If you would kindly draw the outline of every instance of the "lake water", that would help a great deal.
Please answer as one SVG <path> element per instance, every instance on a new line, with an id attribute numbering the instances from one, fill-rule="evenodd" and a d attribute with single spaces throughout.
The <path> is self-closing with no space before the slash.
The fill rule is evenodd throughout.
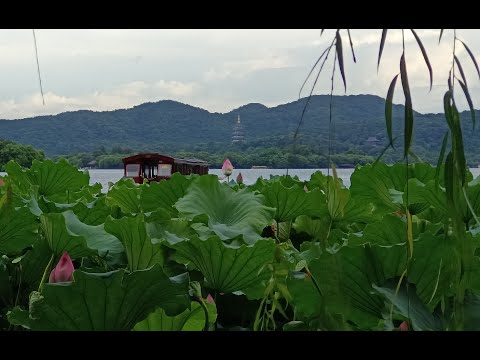
<path id="1" fill-rule="evenodd" d="M 241 173 L 245 184 L 249 185 L 254 183 L 260 177 L 267 179 L 272 175 L 287 175 L 287 169 L 235 169 L 232 176 L 230 178 L 234 180 L 240 171 Z M 108 182 L 115 182 L 122 178 L 123 174 L 123 169 L 93 169 L 88 171 L 90 175 L 90 183 L 93 184 L 99 182 L 102 186 L 104 190 L 108 189 Z M 301 181 L 308 180 L 313 173 L 317 171 L 327 174 L 328 169 L 289 169 L 288 174 L 292 176 L 297 176 Z M 342 179 L 345 186 L 350 187 L 350 177 L 354 170 L 355 169 L 337 169 L 338 176 Z M 480 175 L 480 168 L 471 168 L 470 170 L 475 178 Z M 210 169 L 208 173 L 222 176 L 221 169 Z M 0 173 L 1 177 L 6 173 Z"/>
<path id="2" fill-rule="evenodd" d="M 248 185 L 255 183 L 258 178 L 261 177 L 268 179 L 272 175 L 287 175 L 287 169 L 235 169 L 230 179 L 235 180 L 238 174 L 241 172 L 244 183 Z M 92 185 L 97 182 L 101 183 L 104 189 L 108 189 L 108 182 L 115 182 L 123 177 L 123 169 L 91 169 L 93 170 L 88 170 L 90 174 L 90 181 Z M 288 175 L 293 176 L 297 176 L 302 181 L 309 180 L 312 174 L 319 170 L 323 172 L 321 173 L 327 174 L 327 169 L 288 169 Z M 346 186 L 350 186 L 350 177 L 354 170 L 355 169 L 337 169 L 337 174 L 343 181 Z M 223 176 L 221 169 L 210 169 L 208 174 L 214 174 L 218 176 Z"/>

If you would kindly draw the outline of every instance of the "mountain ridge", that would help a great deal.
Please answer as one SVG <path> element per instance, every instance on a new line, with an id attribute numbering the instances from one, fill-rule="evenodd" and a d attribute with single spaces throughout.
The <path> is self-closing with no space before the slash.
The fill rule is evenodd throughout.
<path id="1" fill-rule="evenodd" d="M 14 120 L 0 120 L 0 137 L 41 149 L 49 156 L 93 151 L 101 147 L 127 146 L 137 150 L 173 151 L 190 150 L 201 144 L 208 148 L 212 143 L 230 148 L 233 128 L 239 114 L 245 130 L 246 146 L 260 146 L 267 142 L 279 148 L 292 145 L 294 134 L 298 126 L 307 98 L 303 98 L 271 107 L 255 102 L 243 105 L 226 113 L 218 113 L 173 100 L 163 100 L 136 105 L 131 108 L 106 111 L 80 110 Z M 334 122 L 334 152 L 360 151 L 375 156 L 380 150 L 366 147 L 366 141 L 371 137 L 376 138 L 381 147 L 387 143 L 385 125 L 385 99 L 376 95 L 361 94 L 359 95 L 333 96 L 332 118 Z M 330 108 L 330 95 L 315 95 L 310 98 L 297 142 L 315 147 L 316 151 L 327 152 L 330 132 L 329 114 Z M 438 153 L 447 127 L 443 113 L 424 114 L 415 111 L 414 149 Z M 404 105 L 393 104 L 393 123 L 394 137 L 403 133 Z M 465 150 L 473 151 L 480 146 L 480 140 L 470 131 L 465 131 Z M 460 113 L 465 126 L 471 123 L 469 111 Z"/>

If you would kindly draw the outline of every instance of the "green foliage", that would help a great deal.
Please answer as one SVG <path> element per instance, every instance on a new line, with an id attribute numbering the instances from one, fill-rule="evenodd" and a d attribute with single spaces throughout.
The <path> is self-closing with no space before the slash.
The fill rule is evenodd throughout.
<path id="1" fill-rule="evenodd" d="M 18 164 L 23 167 L 31 167 L 33 160 L 44 160 L 45 156 L 44 151 L 40 150 L 36 150 L 30 145 L 26 145 L 18 144 L 13 141 L 7 140 L 0 140 L 0 171 L 3 170 L 5 165 L 11 160 L 15 161 Z"/>
<path id="2" fill-rule="evenodd" d="M 159 308 L 154 312 L 149 315 L 146 319 L 138 323 L 133 329 L 137 331 L 200 331 L 204 329 L 205 325 L 205 312 L 201 305 L 196 302 L 191 302 L 191 308 L 186 310 L 180 314 L 173 317 L 166 315 L 163 309 Z M 217 316 L 215 304 L 205 303 L 208 313 L 208 322 L 210 326 L 214 326 Z"/>
<path id="3" fill-rule="evenodd" d="M 219 292 L 232 292 L 248 288 L 253 283 L 258 279 L 258 276 L 265 266 L 273 261 L 275 247 L 273 240 L 263 239 L 258 241 L 253 245 L 238 245 L 226 244 L 217 236 L 212 236 L 206 240 L 202 240 L 196 237 L 168 245 L 176 250 L 175 255 L 176 261 L 181 263 L 190 264 L 201 272 L 207 281 L 207 286 Z"/>
<path id="4" fill-rule="evenodd" d="M 408 165 L 401 164 L 358 167 L 353 174 L 350 188 L 346 188 L 338 178 L 315 173 L 306 183 L 287 176 L 260 179 L 251 186 L 232 187 L 211 175 L 186 177 L 177 174 L 170 180 L 152 184 L 138 184 L 125 180 L 118 181 L 106 194 L 87 184 L 88 177 L 65 162 L 35 162 L 29 171 L 10 162 L 5 186 L 0 187 L 0 286 L 5 295 L 0 305 L 14 328 L 54 330 L 203 330 L 226 326 L 246 326 L 254 330 L 391 329 L 407 317 L 415 330 L 476 328 L 477 310 L 475 297 L 470 294 L 479 290 L 480 261 L 476 250 L 480 245 L 478 233 L 475 219 L 471 212 L 479 209 L 480 187 L 467 171 L 465 193 L 470 201 L 455 205 L 462 213 L 454 220 L 463 222 L 463 236 L 451 228 L 451 210 L 448 205 L 443 175 L 437 181 L 437 170 L 426 164 Z M 68 251 L 76 269 L 73 283 L 48 284 L 48 275 L 64 251 Z M 245 309 L 242 320 L 233 320 L 229 302 L 217 301 L 216 308 L 207 303 L 208 322 L 200 302 L 209 294 L 235 296 Z M 413 215 L 410 230 L 404 209 L 407 205 Z M 463 303 L 458 301 L 458 289 L 466 290 Z M 458 239 L 462 239 L 469 246 L 457 247 Z M 407 299 L 416 308 L 408 313 Z"/>
<path id="5" fill-rule="evenodd" d="M 190 185 L 184 197 L 179 200 L 175 205 L 179 212 L 180 216 L 192 220 L 197 217 L 205 214 L 208 218 L 207 225 L 209 229 L 219 236 L 223 240 L 231 239 L 241 234 L 247 243 L 252 244 L 259 239 L 263 229 L 267 226 L 271 224 L 273 219 L 274 209 L 264 205 L 264 200 L 262 195 L 255 195 L 247 188 L 236 191 L 219 183 L 217 176 L 213 175 L 206 175 L 200 177 Z"/>
<path id="6" fill-rule="evenodd" d="M 410 89 L 404 48 L 400 60 L 400 76 L 406 107 L 392 104 L 397 75 L 392 82 L 385 103 L 381 103 L 386 122 L 388 146 L 393 148 L 397 132 L 402 131 L 403 143 L 394 154 L 382 153 L 388 161 L 401 158 L 406 162 L 389 165 L 380 161 L 355 168 L 349 189 L 342 185 L 332 165 L 332 177 L 317 173 L 304 183 L 288 176 L 260 179 L 252 186 L 241 186 L 223 183 L 211 175 L 187 177 L 176 175 L 168 182 L 138 185 L 122 179 L 103 195 L 97 186 L 88 186 L 88 176 L 63 160 L 58 162 L 34 160 L 28 171 L 12 161 L 5 166 L 8 174 L 0 188 L 0 316 L 0 329 L 22 327 L 34 330 L 203 330 L 215 329 L 290 330 L 394 330 L 404 321 L 413 330 L 479 330 L 480 257 L 479 180 L 471 178 L 466 155 L 471 144 L 456 106 L 453 82 L 457 78 L 470 108 L 473 128 L 476 117 L 463 68 L 453 46 L 452 65 L 444 98 L 445 122 L 431 130 L 437 115 L 416 114 Z M 249 161 L 271 161 L 262 165 L 320 164 L 325 160 L 322 137 L 314 132 L 333 124 L 319 121 L 307 124 L 318 114 L 306 108 L 307 102 L 326 105 L 324 97 L 315 97 L 289 104 L 290 109 L 303 110 L 309 132 L 294 151 L 281 154 L 280 147 L 289 147 L 275 127 L 282 115 L 259 105 L 242 108 L 247 113 L 260 115 L 270 137 L 260 139 L 260 131 L 251 136 L 250 143 L 226 147 L 226 141 L 204 140 L 206 124 L 223 140 L 229 130 L 223 115 L 188 109 L 203 119 L 195 121 L 196 132 L 169 131 L 171 141 L 179 143 L 189 135 L 199 145 L 187 150 L 208 158 L 215 165 L 225 155 L 241 166 Z M 115 113 L 121 117 L 141 110 L 142 114 L 130 128 L 132 145 L 141 133 L 150 146 L 156 146 L 160 127 L 177 122 L 185 107 L 173 102 L 162 102 Z M 75 269 L 72 282 L 48 283 L 48 276 L 61 253 L 69 252 Z M 324 56 L 323 66 L 332 48 L 346 89 L 346 78 L 341 29 L 312 68 L 309 77 Z M 348 140 L 340 133 L 335 145 L 350 156 L 376 155 L 362 144 L 362 134 Z M 92 137 L 97 149 L 92 156 L 110 166 L 128 149 L 119 147 L 110 153 Z M 160 107 L 165 107 L 162 121 L 153 122 L 147 135 L 140 124 Z M 346 124 L 355 116 L 343 117 L 351 108 L 339 106 L 344 99 L 331 97 L 332 105 L 340 109 L 336 124 Z M 416 31 L 412 30 L 430 75 L 431 87 L 433 71 L 425 48 Z M 441 156 L 429 156 L 438 149 L 414 141 L 435 136 Z M 478 71 L 475 56 L 454 32 L 454 42 L 462 43 Z M 378 63 L 383 52 L 387 31 L 382 32 Z M 372 97 L 356 96 L 347 100 L 351 104 Z M 425 156 L 437 164 L 436 168 L 418 159 Z M 374 103 L 368 120 L 376 120 Z M 189 155 L 173 145 L 169 151 Z M 354 61 L 353 40 L 347 31 Z M 403 128 L 396 119 L 403 112 Z"/>
<path id="7" fill-rule="evenodd" d="M 122 168 L 121 158 L 135 153 L 153 151 L 181 157 L 194 157 L 208 161 L 213 167 L 220 168 L 225 158 L 229 157 L 237 168 L 249 168 L 253 165 L 264 165 L 276 168 L 328 168 L 328 126 L 329 96 L 312 96 L 307 108 L 296 147 L 292 149 L 292 135 L 297 125 L 296 121 L 306 102 L 305 98 L 277 107 L 267 108 L 258 104 L 249 104 L 241 108 L 242 123 L 246 129 L 246 145 L 231 145 L 231 134 L 236 115 L 226 114 L 211 114 L 203 110 L 186 105 L 169 101 L 141 105 L 132 109 L 110 112 L 79 111 L 38 118 L 33 121 L 0 121 L 0 132 L 3 137 L 42 149 L 49 156 L 65 155 L 71 164 L 80 167 L 89 167 L 88 163 L 95 160 L 95 167 L 108 168 Z M 333 96 L 336 129 L 342 129 L 335 134 L 335 152 L 331 159 L 338 165 L 365 165 L 373 162 L 380 153 L 383 146 L 389 142 L 386 132 L 381 130 L 385 127 L 385 99 L 370 95 Z M 447 129 L 442 114 L 422 114 L 415 112 L 415 137 L 412 144 L 416 154 L 425 161 L 435 165 L 441 146 L 441 139 Z M 480 145 L 480 140 L 470 131 L 464 131 L 464 142 L 470 165 L 476 166 L 480 161 L 480 156 L 476 150 Z M 392 105 L 392 131 L 394 135 L 400 133 L 404 111 L 403 105 Z M 401 160 L 403 147 L 400 143 L 396 148 L 398 152 L 388 150 L 383 160 L 390 163 Z M 369 137 L 376 137 L 380 142 L 375 146 L 367 142 Z M 460 119 L 470 119 L 470 111 L 460 113 Z M 165 138 L 156 134 L 170 134 Z"/>
<path id="8" fill-rule="evenodd" d="M 47 284 L 42 293 L 33 292 L 30 298 L 30 308 L 28 317 L 21 314 L 25 311 L 17 308 L 9 315 L 10 322 L 36 330 L 132 330 L 136 324 L 144 319 L 157 307 L 162 307 L 170 317 L 180 313 L 189 306 L 187 293 L 188 285 L 188 274 L 169 279 L 157 265 L 149 269 L 128 274 L 124 269 L 101 274 L 84 272 L 77 270 L 74 274 L 74 282 L 69 283 Z"/>

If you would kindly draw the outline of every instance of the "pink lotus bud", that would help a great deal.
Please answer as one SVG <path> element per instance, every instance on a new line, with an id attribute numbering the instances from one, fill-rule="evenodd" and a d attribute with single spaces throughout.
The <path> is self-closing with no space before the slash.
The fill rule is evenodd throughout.
<path id="1" fill-rule="evenodd" d="M 233 170 L 233 166 L 229 159 L 226 159 L 223 164 L 222 169 L 223 174 L 226 176 L 230 176 L 232 174 Z"/>
<path id="2" fill-rule="evenodd" d="M 402 331 L 409 331 L 409 327 L 408 322 L 404 321 L 400 324 L 399 328 L 401 332 Z"/>
<path id="3" fill-rule="evenodd" d="M 64 252 L 58 263 L 51 273 L 49 277 L 49 283 L 53 283 L 66 282 L 73 281 L 74 266 L 67 252 Z"/>
<path id="4" fill-rule="evenodd" d="M 239 184 L 243 184 L 243 178 L 241 172 L 240 172 L 237 177 L 236 180 L 237 183 Z"/>
<path id="5" fill-rule="evenodd" d="M 213 297 L 212 298 L 211 294 L 208 294 L 207 299 L 206 297 L 207 302 L 211 304 L 215 304 Z"/>

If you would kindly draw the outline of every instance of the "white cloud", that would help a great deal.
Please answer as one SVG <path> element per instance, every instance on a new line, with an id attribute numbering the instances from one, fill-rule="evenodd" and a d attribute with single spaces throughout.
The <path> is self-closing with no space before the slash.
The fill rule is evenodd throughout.
<path id="1" fill-rule="evenodd" d="M 105 110 L 130 107 L 144 102 L 172 99 L 213 111 L 226 112 L 249 102 L 258 102 L 272 106 L 295 100 L 301 85 L 310 68 L 322 51 L 332 40 L 336 30 L 327 30 L 320 38 L 320 29 L 244 30 L 189 29 L 185 30 L 43 30 L 36 30 L 39 56 L 46 106 L 41 104 L 31 29 L 20 30 L 0 30 L 0 118 L 16 118 L 84 109 Z M 402 49 L 401 30 L 389 30 L 380 68 L 377 73 L 377 60 L 381 29 L 351 29 L 351 33 L 358 62 L 353 64 L 346 31 L 342 30 L 348 94 L 373 94 L 385 97 L 390 81 L 399 71 L 399 60 Z M 407 67 L 416 110 L 423 112 L 442 112 L 442 94 L 446 88 L 446 80 L 452 61 L 453 31 L 445 30 L 441 44 L 438 45 L 439 30 L 419 29 L 418 33 L 426 49 L 433 67 L 434 88 L 429 95 L 429 74 L 413 34 L 406 30 Z M 476 71 L 462 45 L 458 41 L 456 51 L 467 76 L 475 105 L 480 108 L 480 85 Z M 479 30 L 457 30 L 457 36 L 465 40 L 475 54 L 480 54 Z M 316 93 L 329 93 L 332 61 L 334 57 L 332 52 L 317 85 Z M 403 94 L 398 81 L 394 101 L 403 104 Z M 338 71 L 335 83 L 335 94 L 344 94 Z"/>
<path id="2" fill-rule="evenodd" d="M 128 108 L 146 102 L 172 98 L 187 100 L 189 96 L 192 96 L 199 87 L 197 84 L 161 80 L 157 82 L 149 83 L 141 81 L 131 82 L 112 89 L 100 91 L 97 90 L 90 94 L 70 97 L 48 92 L 44 94 L 45 106 L 43 104 L 41 94 L 38 93 L 20 98 L 19 100 L 13 99 L 4 100 L 0 102 L 0 111 L 3 119 L 14 119 L 30 117 L 40 115 L 47 115 L 56 114 L 67 111 L 73 111 L 81 109 L 87 110 L 102 111 L 113 110 L 123 108 Z"/>

